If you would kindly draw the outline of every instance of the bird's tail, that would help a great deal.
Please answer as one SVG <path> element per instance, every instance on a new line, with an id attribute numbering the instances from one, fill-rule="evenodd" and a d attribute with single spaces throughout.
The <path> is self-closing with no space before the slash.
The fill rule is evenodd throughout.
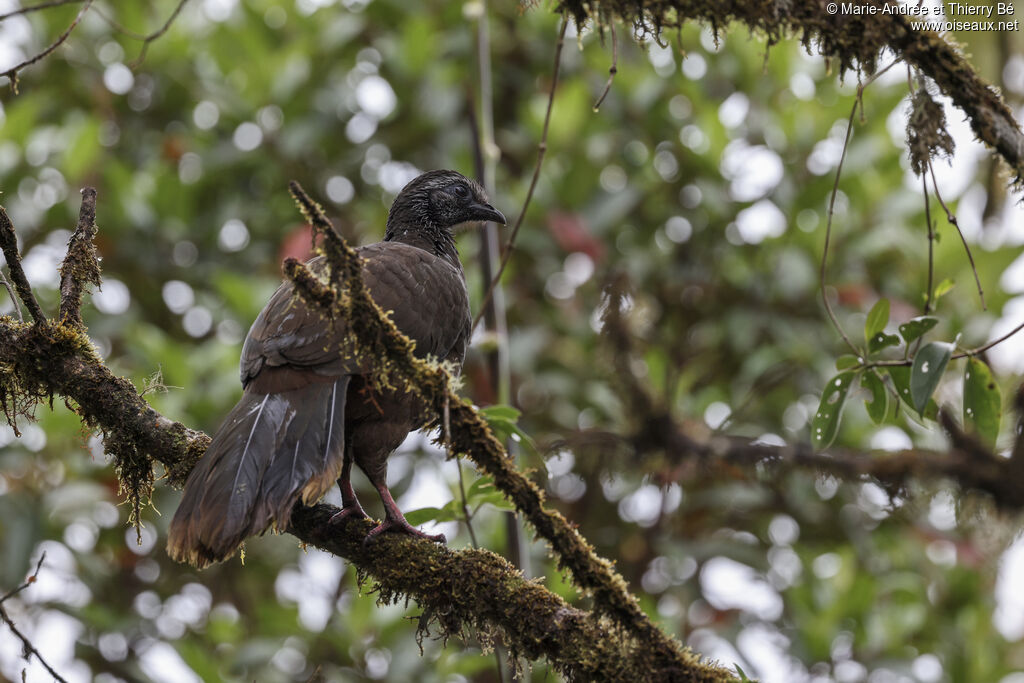
<path id="1" fill-rule="evenodd" d="M 345 399 L 350 378 L 346 376 L 327 382 L 318 382 L 285 392 L 264 394 L 247 392 L 226 418 L 207 450 L 188 477 L 183 496 L 169 528 L 167 550 L 171 558 L 201 567 L 230 558 L 248 536 L 265 532 L 272 525 L 279 531 L 287 527 L 294 504 L 301 498 L 304 504 L 311 504 L 323 496 L 340 475 L 343 460 Z"/>

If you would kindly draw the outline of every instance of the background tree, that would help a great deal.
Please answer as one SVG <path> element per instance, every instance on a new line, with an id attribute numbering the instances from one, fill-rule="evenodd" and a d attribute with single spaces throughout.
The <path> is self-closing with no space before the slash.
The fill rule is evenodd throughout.
<path id="1" fill-rule="evenodd" d="M 809 450 L 820 396 L 848 350 L 822 307 L 819 275 L 830 205 L 833 213 L 824 291 L 841 328 L 865 351 L 887 301 L 882 330 L 900 342 L 874 358 L 903 362 L 939 340 L 975 350 L 1021 323 L 1017 196 L 1002 189 L 1017 171 L 988 156 L 927 76 L 927 51 L 910 74 L 902 61 L 869 84 L 851 116 L 859 87 L 895 59 L 886 52 L 859 77 L 790 40 L 765 44 L 777 22 L 738 10 L 726 34 L 693 23 L 660 34 L 635 23 L 640 46 L 612 15 L 640 20 L 628 3 L 603 6 L 581 35 L 568 23 L 540 178 L 504 278 L 508 333 L 479 336 L 463 392 L 484 406 L 506 396 L 522 412 L 519 456 L 556 505 L 627 579 L 647 613 L 699 652 L 772 681 L 1020 681 L 1024 665 L 1022 609 L 1008 588 L 1020 574 L 1019 482 L 987 464 L 984 447 L 960 431 L 966 359 L 951 362 L 933 397 L 953 415 L 946 432 L 893 397 L 885 421 L 875 424 L 853 386 L 829 459 Z M 80 208 L 72 190 L 97 186 L 103 287 L 86 301 L 82 318 L 107 366 L 132 380 L 161 414 L 210 433 L 238 395 L 236 356 L 244 331 L 279 281 L 281 257 L 307 254 L 309 236 L 284 189 L 299 179 L 353 243 L 378 240 L 389 200 L 417 168 L 494 166 L 495 203 L 512 218 L 528 192 L 552 85 L 558 14 L 512 3 L 205 2 L 67 3 L 0 21 L 0 69 L 33 57 L 80 20 L 57 50 L 18 73 L 20 94 L 3 91 L 0 139 L 1 200 L 19 234 L 26 273 L 45 312 L 58 310 L 58 264 Z M 476 651 L 490 642 L 469 632 L 459 647 L 424 638 L 419 655 L 406 605 L 379 607 L 343 561 L 319 551 L 297 552 L 291 536 L 252 540 L 245 558 L 198 574 L 167 560 L 161 542 L 178 491 L 158 484 L 138 535 L 101 444 L 59 400 L 0 432 L 0 585 L 15 588 L 47 552 L 36 581 L 2 606 L 49 663 L 67 680 L 87 679 L 226 680 L 497 680 L 504 665 Z M 514 558 L 496 497 L 419 437 L 390 466 L 403 509 L 426 508 L 419 519 L 461 518 L 460 488 L 467 489 L 478 544 Z M 1024 60 L 1014 54 L 1018 33 L 957 33 L 980 73 L 1001 84 L 1011 103 L 1024 92 Z M 922 86 L 944 107 L 957 154 L 925 171 L 930 210 L 905 152 L 908 115 L 925 113 L 912 134 L 936 151 L 944 139 L 926 102 L 907 103 Z M 1005 398 L 1000 430 L 980 429 L 1006 455 L 1016 442 L 1011 402 L 1021 369 L 1013 338 L 982 354 Z M 588 606 L 539 541 L 530 541 L 519 562 L 572 603 Z M 46 680 L 38 659 L 21 660 L 21 642 L 6 629 L 0 636 L 0 673 Z M 984 307 L 964 247 L 933 196 L 938 189 L 971 246 Z M 918 343 L 898 326 L 925 312 L 940 321 Z M 804 22 L 801 5 L 780 28 L 812 30 L 810 41 L 831 29 Z M 442 522 L 452 546 L 470 545 L 466 525 Z M 477 311 L 488 282 L 477 268 L 467 269 Z M 503 385 L 488 355 L 506 352 L 510 383 Z M 460 242 L 467 264 L 480 249 L 475 235 Z M 698 3 L 674 18 L 710 16 Z M 877 36 L 866 26 L 845 24 L 849 35 Z M 617 73 L 597 112 L 611 62 Z M 544 681 L 544 659 L 525 675 Z M 895 390 L 890 369 L 872 375 Z M 490 414 L 508 429 L 510 412 Z M 483 142 L 475 145 L 471 109 Z"/>

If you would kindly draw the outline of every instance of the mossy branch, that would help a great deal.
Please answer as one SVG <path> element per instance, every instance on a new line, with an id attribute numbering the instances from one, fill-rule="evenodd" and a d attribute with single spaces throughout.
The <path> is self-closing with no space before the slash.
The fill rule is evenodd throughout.
<path id="1" fill-rule="evenodd" d="M 386 536 L 378 539 L 370 552 L 363 544 L 370 522 L 351 520 L 339 527 L 326 522 L 338 509 L 327 505 L 295 509 L 289 531 L 301 540 L 351 560 L 362 574 L 374 578 L 381 601 L 390 602 L 408 595 L 425 607 L 419 630 L 423 633 L 435 623 L 444 637 L 477 628 L 484 638 L 497 638 L 516 655 L 533 659 L 543 657 L 570 680 L 723 682 L 736 680 L 732 672 L 704 662 L 653 626 L 607 561 L 600 558 L 559 513 L 544 508 L 542 492 L 515 469 L 479 414 L 453 393 L 445 367 L 418 360 L 411 354 L 412 342 L 398 331 L 362 288 L 358 256 L 331 228 L 313 202 L 302 204 L 324 236 L 324 250 L 335 265 L 335 285 L 326 285 L 296 261 L 284 266 L 309 306 L 345 306 L 349 316 L 367 325 L 355 325 L 357 340 L 384 361 L 377 381 L 398 382 L 422 396 L 433 409 L 449 399 L 453 451 L 469 453 L 526 514 L 561 553 L 560 565 L 573 571 L 579 585 L 592 593 L 602 609 L 592 614 L 572 607 L 540 584 L 528 580 L 503 559 L 487 551 L 472 549 L 453 551 L 423 539 Z M 152 462 L 162 463 L 172 484 L 181 485 L 210 442 L 208 435 L 167 419 L 151 408 L 130 382 L 111 373 L 96 353 L 83 326 L 66 319 L 50 320 L 42 316 L 36 324 L 21 323 L 8 316 L 0 316 L 0 405 L 13 426 L 19 416 L 31 416 L 37 404 L 61 395 L 87 427 L 100 430 L 136 512 L 153 481 Z M 82 260 L 95 255 L 72 237 L 65 273 L 71 280 L 93 272 Z M 93 226 L 95 193 L 84 192 L 81 224 Z M 85 281 L 67 285 L 69 292 L 85 292 Z M 71 311 L 80 300 L 72 296 L 62 308 Z M 15 247 L 12 264 L 21 263 Z"/>
<path id="2" fill-rule="evenodd" d="M 68 324 L 82 326 L 83 323 L 80 312 L 85 285 L 90 284 L 100 287 L 100 268 L 93 240 L 96 233 L 96 189 L 86 187 L 82 192 L 82 199 L 79 221 L 75 231 L 69 241 L 66 256 L 60 267 L 60 292 L 61 298 L 58 319 Z"/>
<path id="3" fill-rule="evenodd" d="M 837 61 L 841 72 L 856 68 L 871 74 L 882 50 L 888 48 L 933 80 L 967 116 L 977 138 L 996 151 L 1011 166 L 1017 187 L 1024 186 L 1024 135 L 1009 108 L 995 89 L 983 80 L 958 50 L 935 32 L 912 29 L 910 17 L 896 13 L 828 14 L 825 2 L 805 0 L 794 2 L 765 2 L 761 0 L 733 0 L 726 2 L 711 0 L 562 0 L 556 11 L 571 13 L 580 24 L 590 18 L 603 27 L 614 16 L 639 28 L 641 33 L 659 35 L 666 29 L 677 29 L 693 19 L 709 25 L 717 32 L 733 21 L 743 22 L 753 31 L 765 35 L 770 45 L 790 36 L 798 36 L 806 46 L 816 45 L 824 57 Z M 884 5 L 870 0 L 854 0 L 857 5 Z"/>
<path id="4" fill-rule="evenodd" d="M 696 655 L 652 624 L 609 561 L 596 555 L 593 548 L 559 512 L 545 507 L 543 493 L 535 484 L 515 469 L 502 444 L 495 438 L 481 414 L 452 390 L 452 379 L 443 367 L 417 358 L 412 354 L 413 344 L 376 305 L 363 285 L 358 256 L 332 227 L 318 206 L 293 182 L 289 188 L 316 232 L 324 237 L 323 252 L 326 256 L 337 303 L 322 308 L 323 288 L 308 285 L 309 270 L 290 267 L 301 277 L 295 280 L 296 290 L 309 306 L 318 307 L 328 316 L 345 316 L 354 347 L 374 370 L 370 376 L 376 385 L 402 388 L 419 396 L 433 419 L 448 409 L 450 431 L 448 444 L 452 452 L 466 455 L 485 473 L 492 476 L 495 485 L 517 508 L 557 554 L 559 567 L 568 570 L 577 585 L 594 596 L 595 606 L 648 645 L 651 657 L 649 671 L 654 672 L 697 672 L 705 668 Z"/>

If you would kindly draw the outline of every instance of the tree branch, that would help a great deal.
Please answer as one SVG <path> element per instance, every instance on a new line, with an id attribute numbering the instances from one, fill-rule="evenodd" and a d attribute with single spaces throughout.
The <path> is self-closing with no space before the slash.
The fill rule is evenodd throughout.
<path id="1" fill-rule="evenodd" d="M 10 598 L 27 588 L 36 581 L 46 556 L 45 552 L 40 556 L 33 574 L 20 585 L 0 597 L 0 621 L 4 622 L 12 632 L 22 643 L 23 656 L 27 659 L 33 655 L 52 677 L 60 683 L 67 683 L 65 679 L 44 659 L 28 637 L 21 632 L 10 617 L 3 605 Z"/>
<path id="2" fill-rule="evenodd" d="M 42 51 L 30 58 L 20 63 L 0 74 L 9 78 L 13 92 L 17 94 L 18 79 L 17 75 L 19 71 L 43 59 L 57 49 L 60 45 L 64 43 L 92 5 L 93 0 L 84 0 L 85 3 L 69 26 L 55 41 Z M 30 9 L 42 9 L 45 7 L 38 7 Z"/>
<path id="3" fill-rule="evenodd" d="M 285 267 L 307 304 L 331 314 L 343 310 L 352 318 L 358 351 L 379 365 L 372 380 L 403 386 L 419 395 L 434 416 L 449 402 L 452 452 L 468 454 L 520 508 L 560 556 L 560 566 L 571 570 L 579 586 L 593 595 L 599 611 L 593 615 L 571 608 L 547 589 L 526 580 L 501 558 L 480 550 L 451 551 L 421 539 L 380 538 L 370 553 L 362 545 L 367 531 L 352 520 L 341 534 L 325 522 L 336 511 L 326 505 L 294 511 L 291 532 L 301 539 L 352 560 L 360 570 L 376 579 L 382 600 L 391 601 L 404 594 L 425 602 L 421 630 L 435 620 L 445 633 L 461 633 L 464 626 L 478 626 L 501 634 L 507 647 L 526 657 L 546 656 L 558 670 L 575 680 L 679 680 L 711 683 L 736 680 L 730 672 L 705 662 L 653 625 L 607 560 L 594 555 L 592 548 L 558 512 L 545 509 L 539 488 L 516 470 L 480 415 L 452 391 L 446 370 L 413 357 L 412 344 L 377 307 L 362 284 L 360 258 L 334 230 L 315 203 L 293 184 L 292 191 L 323 241 L 322 249 L 332 266 L 327 283 L 318 279 L 303 265 L 289 260 Z M 167 468 L 171 482 L 180 485 L 210 442 L 208 436 L 167 419 L 152 409 L 127 380 L 113 376 L 97 355 L 82 326 L 44 319 L 33 326 L 0 316 L 0 401 L 10 422 L 56 393 L 67 398 L 88 428 L 99 428 L 136 510 L 140 487 L 151 485 L 152 475 L 137 470 L 152 458 Z M 81 223 L 92 225 L 92 211 L 85 205 Z M 83 193 L 83 204 L 94 201 L 94 193 Z"/>

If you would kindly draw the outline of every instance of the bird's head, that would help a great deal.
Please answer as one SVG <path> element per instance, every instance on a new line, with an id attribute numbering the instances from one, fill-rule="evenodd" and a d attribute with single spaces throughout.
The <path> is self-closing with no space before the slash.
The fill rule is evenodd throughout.
<path id="1" fill-rule="evenodd" d="M 389 212 L 388 230 L 403 226 L 449 231 L 458 224 L 474 221 L 492 221 L 504 224 L 506 220 L 502 213 L 489 204 L 486 193 L 479 184 L 455 171 L 447 170 L 436 170 L 423 173 L 408 183 L 395 199 Z"/>

